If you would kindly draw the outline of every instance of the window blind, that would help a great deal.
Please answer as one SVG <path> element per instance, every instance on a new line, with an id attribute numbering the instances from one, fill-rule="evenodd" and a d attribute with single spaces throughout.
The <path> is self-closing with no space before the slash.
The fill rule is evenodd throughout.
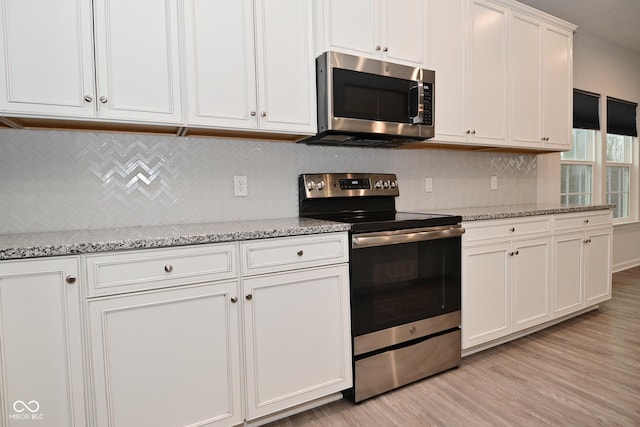
<path id="1" fill-rule="evenodd" d="M 613 98 L 607 97 L 607 133 L 612 134 L 631 136 L 636 137 L 637 133 L 636 116 L 637 104 L 630 102 Z"/>
<path id="2" fill-rule="evenodd" d="M 584 129 L 600 130 L 599 110 L 599 102 L 600 96 L 589 92 L 574 89 L 573 96 L 573 128 Z"/>

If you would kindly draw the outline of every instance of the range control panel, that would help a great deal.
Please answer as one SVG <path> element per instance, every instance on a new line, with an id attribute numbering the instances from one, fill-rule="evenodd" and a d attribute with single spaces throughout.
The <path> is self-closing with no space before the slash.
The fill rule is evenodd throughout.
<path id="1" fill-rule="evenodd" d="M 399 196 L 398 180 L 395 174 L 342 173 L 326 173 L 324 174 L 304 174 L 299 176 L 299 186 L 300 190 L 304 189 L 306 198 L 348 197 L 371 196 Z"/>

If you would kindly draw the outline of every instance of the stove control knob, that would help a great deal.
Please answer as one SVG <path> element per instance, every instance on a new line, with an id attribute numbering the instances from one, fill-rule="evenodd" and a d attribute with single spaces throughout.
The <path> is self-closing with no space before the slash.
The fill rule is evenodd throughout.
<path id="1" fill-rule="evenodd" d="M 326 185 L 324 181 L 319 181 L 316 186 L 317 190 L 322 190 L 325 186 Z"/>
<path id="2" fill-rule="evenodd" d="M 379 180 L 375 182 L 374 187 L 374 188 L 379 189 L 383 187 L 383 184 L 381 180 Z"/>
<path id="3" fill-rule="evenodd" d="M 397 180 L 395 180 L 390 182 L 390 188 L 394 189 L 397 188 Z"/>
<path id="4" fill-rule="evenodd" d="M 383 187 L 385 188 L 389 188 L 390 186 L 390 181 L 388 180 L 383 182 Z"/>
<path id="5" fill-rule="evenodd" d="M 310 191 L 314 190 L 316 187 L 316 186 L 315 182 L 311 181 L 310 181 L 308 182 L 307 183 L 307 189 Z"/>

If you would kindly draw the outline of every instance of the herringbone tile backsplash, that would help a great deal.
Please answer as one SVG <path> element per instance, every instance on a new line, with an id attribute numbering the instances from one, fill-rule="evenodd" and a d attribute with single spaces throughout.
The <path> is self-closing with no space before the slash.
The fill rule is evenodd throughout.
<path id="1" fill-rule="evenodd" d="M 532 203 L 536 201 L 536 155 L 484 153 L 449 150 L 400 150 L 333 147 L 312 147 L 298 144 L 266 142 L 239 139 L 185 138 L 168 136 L 80 132 L 13 130 L 0 130 L 0 234 L 25 232 L 255 219 L 297 216 L 297 177 L 300 173 L 323 172 L 382 172 L 398 174 L 401 195 L 396 202 L 398 210 L 426 211 L 440 208 Z M 233 197 L 233 175 L 246 175 L 248 179 L 249 197 Z M 490 191 L 490 175 L 499 176 L 499 190 Z M 424 192 L 424 177 L 433 178 L 433 193 Z"/>

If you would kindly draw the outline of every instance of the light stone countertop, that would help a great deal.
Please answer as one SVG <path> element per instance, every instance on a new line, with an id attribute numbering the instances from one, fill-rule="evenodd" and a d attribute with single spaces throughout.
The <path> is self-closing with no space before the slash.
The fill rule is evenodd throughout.
<path id="1" fill-rule="evenodd" d="M 155 248 L 225 242 L 277 237 L 283 237 L 334 232 L 349 231 L 350 224 L 303 218 L 294 217 L 288 218 L 175 225 L 80 230 L 0 235 L 0 260 L 4 260 L 69 255 L 135 249 Z M 463 221 L 475 221 L 611 209 L 615 205 L 571 206 L 533 204 L 441 209 L 428 212 L 462 215 Z"/>
<path id="2" fill-rule="evenodd" d="M 0 235 L 0 260 L 69 255 L 121 250 L 155 248 L 280 237 L 347 231 L 351 228 L 349 224 L 294 217 L 289 218 L 192 224 L 81 230 Z"/>
<path id="3" fill-rule="evenodd" d="M 514 205 L 494 206 L 441 209 L 429 212 L 432 213 L 443 213 L 462 216 L 462 221 L 474 221 L 513 218 L 541 215 L 557 214 L 590 211 L 611 209 L 616 206 L 611 204 L 599 205 L 581 205 L 565 206 L 558 204 L 525 204 L 523 205 Z"/>

